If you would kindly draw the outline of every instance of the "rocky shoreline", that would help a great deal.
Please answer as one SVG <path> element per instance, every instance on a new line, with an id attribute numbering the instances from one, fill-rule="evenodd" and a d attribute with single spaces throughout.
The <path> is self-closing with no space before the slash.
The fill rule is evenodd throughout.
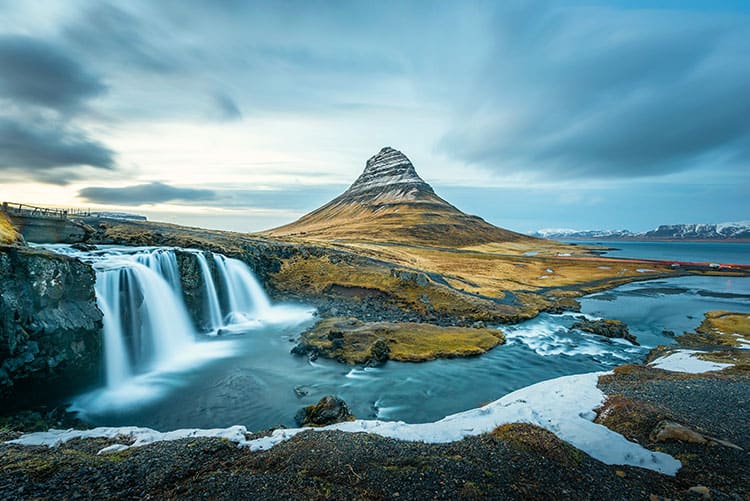
<path id="1" fill-rule="evenodd" d="M 694 373 L 659 368 L 659 361 L 684 351 L 681 345 L 653 351 L 648 365 L 626 365 L 598 377 L 598 388 L 606 395 L 593 420 L 646 449 L 669 454 L 682 464 L 675 477 L 632 466 L 604 464 L 543 429 L 530 424 L 504 424 L 488 432 L 441 445 L 397 440 L 371 434 L 328 430 L 297 433 L 266 450 L 239 448 L 232 442 L 215 438 L 192 437 L 123 449 L 113 446 L 127 437 L 76 439 L 54 447 L 0 444 L 0 497 L 12 499 L 82 495 L 89 497 L 178 497 L 197 492 L 215 499 L 230 499 L 250 493 L 268 499 L 417 499 L 425 496 L 438 499 L 504 497 L 535 499 L 555 497 L 583 499 L 746 499 L 750 494 L 750 432 L 745 419 L 750 393 L 750 351 L 707 344 L 690 356 L 713 355 L 716 348 L 731 352 L 737 364 L 715 364 Z M 317 407 L 340 421 L 354 418 L 339 405 L 320 404 L 305 414 L 312 415 Z M 3 442 L 22 435 L 6 427 L 0 434 Z M 264 440 L 271 432 L 248 435 L 242 440 Z M 707 319 L 727 315 L 709 312 Z M 676 338 L 691 343 L 690 335 Z M 106 448 L 113 452 L 97 454 Z"/>

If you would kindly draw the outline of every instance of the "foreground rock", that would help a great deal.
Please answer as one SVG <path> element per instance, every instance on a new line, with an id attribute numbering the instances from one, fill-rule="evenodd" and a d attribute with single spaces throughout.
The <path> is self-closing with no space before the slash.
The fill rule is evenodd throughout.
<path id="1" fill-rule="evenodd" d="M 618 338 L 627 340 L 634 345 L 639 346 L 636 337 L 630 333 L 627 324 L 621 321 L 607 319 L 593 320 L 589 320 L 584 317 L 578 317 L 578 321 L 573 324 L 571 328 L 609 338 Z"/>
<path id="2" fill-rule="evenodd" d="M 90 266 L 75 259 L 49 252 L 22 247 L 0 247 L 0 357 L 0 408 L 6 411 L 16 407 L 42 402 L 49 397 L 59 398 L 84 386 L 96 384 L 100 379 L 102 355 L 102 343 L 100 333 L 102 326 L 102 314 L 97 307 L 94 289 L 95 274 Z"/>
<path id="3" fill-rule="evenodd" d="M 747 403 L 750 399 L 750 376 L 746 371 L 733 368 L 699 374 L 689 374 L 661 370 L 656 368 L 630 365 L 617 368 L 612 375 L 601 376 L 599 386 L 609 397 L 599 410 L 596 421 L 649 449 L 666 453 L 680 460 L 682 465 L 676 479 L 688 487 L 703 486 L 714 499 L 750 499 L 750 428 L 747 423 Z"/>
<path id="4" fill-rule="evenodd" d="M 556 438 L 552 433 L 528 424 L 505 425 L 494 432 L 446 444 L 429 444 L 399 441 L 364 433 L 324 432 L 308 431 L 264 452 L 251 452 L 219 439 L 186 439 L 174 442 L 164 442 L 98 456 L 97 451 L 111 444 L 107 439 L 74 440 L 55 448 L 0 445 L 0 498 L 69 498 L 77 495 L 86 498 L 192 498 L 198 496 L 213 499 L 395 499 L 648 499 L 649 494 L 665 497 L 683 497 L 694 484 L 635 467 L 605 465 Z"/>
<path id="5" fill-rule="evenodd" d="M 389 360 L 408 362 L 418 362 L 444 358 L 462 357 L 479 355 L 506 341 L 503 334 L 496 329 L 484 328 L 442 327 L 429 324 L 415 323 L 363 322 L 357 319 L 331 318 L 322 321 L 302 336 L 293 353 L 302 355 L 321 356 L 350 364 L 364 364 L 377 365 Z"/>
<path id="6" fill-rule="evenodd" d="M 302 408 L 295 416 L 295 420 L 300 427 L 312 426 L 316 427 L 320 427 L 347 421 L 354 421 L 355 417 L 344 400 L 336 396 L 330 395 L 324 397 L 316 404 Z"/>

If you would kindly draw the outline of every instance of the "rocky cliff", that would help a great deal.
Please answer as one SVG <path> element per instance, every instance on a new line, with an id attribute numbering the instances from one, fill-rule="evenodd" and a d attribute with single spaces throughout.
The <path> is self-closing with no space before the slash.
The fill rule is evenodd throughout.
<path id="1" fill-rule="evenodd" d="M 62 396 L 100 382 L 102 351 L 101 331 L 102 315 L 97 306 L 94 289 L 95 274 L 90 266 L 75 259 L 45 251 L 19 247 L 0 246 L 0 353 L 0 408 L 6 410 L 42 401 L 49 395 Z"/>

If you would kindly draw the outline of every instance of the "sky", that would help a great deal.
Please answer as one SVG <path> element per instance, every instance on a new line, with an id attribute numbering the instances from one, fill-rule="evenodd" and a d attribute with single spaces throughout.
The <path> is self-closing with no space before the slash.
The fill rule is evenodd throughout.
<path id="1" fill-rule="evenodd" d="M 635 1 L 292 1 L 256 2 L 235 0 L 83 1 L 0 0 L 0 200 L 49 206 L 88 207 L 138 213 L 155 220 L 240 231 L 256 231 L 287 223 L 338 195 L 361 173 L 367 159 L 386 145 L 399 149 L 411 159 L 420 175 L 451 203 L 496 225 L 524 232 L 547 228 L 647 230 L 661 224 L 750 221 L 750 1 Z"/>

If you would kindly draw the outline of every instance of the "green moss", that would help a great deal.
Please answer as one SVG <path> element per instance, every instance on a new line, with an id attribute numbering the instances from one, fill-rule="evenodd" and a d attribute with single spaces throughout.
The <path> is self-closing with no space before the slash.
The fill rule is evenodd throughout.
<path id="1" fill-rule="evenodd" d="M 472 356 L 482 354 L 505 341 L 503 334 L 496 329 L 478 328 L 442 327 L 430 324 L 377 322 L 367 323 L 355 319 L 331 318 L 322 321 L 302 336 L 300 343 L 324 356 L 351 364 L 358 364 L 389 359 L 398 361 L 417 362 L 445 358 Z"/>

